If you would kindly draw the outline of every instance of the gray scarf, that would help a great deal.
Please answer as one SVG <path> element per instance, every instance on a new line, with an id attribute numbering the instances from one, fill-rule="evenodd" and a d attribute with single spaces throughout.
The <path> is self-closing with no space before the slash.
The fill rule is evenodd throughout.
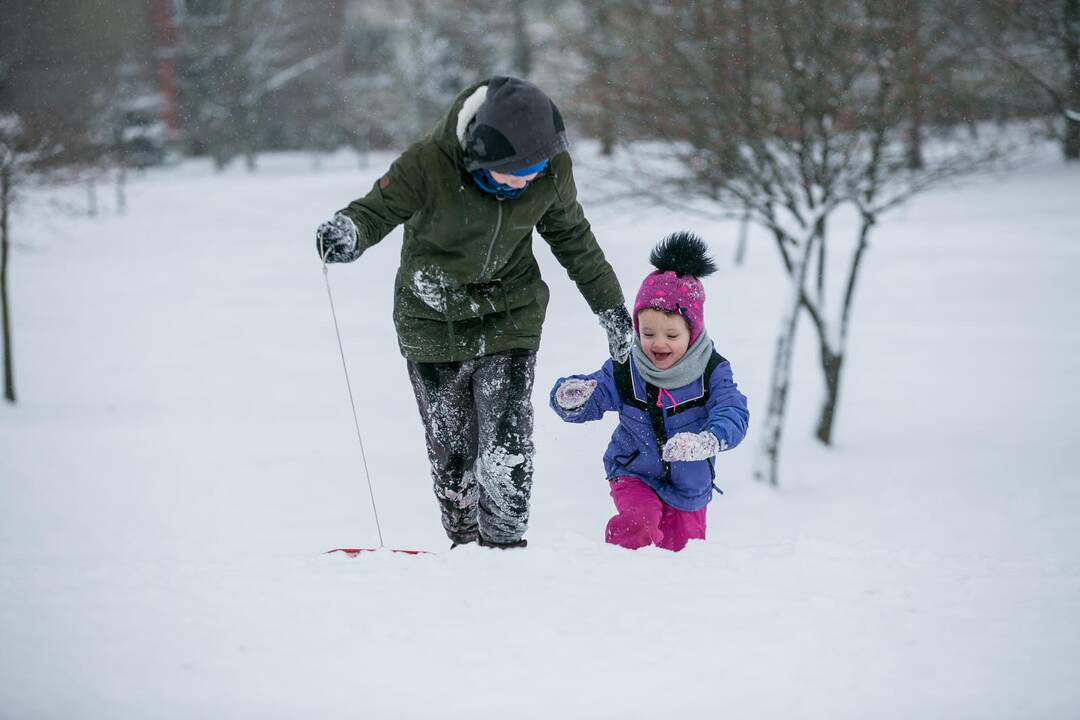
<path id="1" fill-rule="evenodd" d="M 701 377 L 704 373 L 714 348 L 706 332 L 703 328 L 700 336 L 687 350 L 686 354 L 674 365 L 666 369 L 657 368 L 646 356 L 641 346 L 639 337 L 635 332 L 632 354 L 637 368 L 644 380 L 654 386 L 668 390 L 681 387 Z"/>

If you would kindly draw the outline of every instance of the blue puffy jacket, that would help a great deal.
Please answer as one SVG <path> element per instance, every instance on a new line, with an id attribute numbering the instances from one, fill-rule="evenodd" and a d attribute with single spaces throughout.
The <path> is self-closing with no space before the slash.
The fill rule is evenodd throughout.
<path id="1" fill-rule="evenodd" d="M 608 479 L 624 475 L 639 478 L 653 488 L 664 502 L 680 510 L 693 511 L 705 506 L 712 497 L 715 458 L 699 461 L 664 462 L 660 451 L 669 437 L 681 432 L 697 433 L 708 429 L 720 440 L 724 449 L 734 448 L 745 437 L 749 419 L 746 399 L 734 383 L 730 363 L 714 351 L 705 374 L 687 385 L 671 390 L 662 390 L 645 382 L 638 371 L 632 357 L 618 366 L 609 359 L 600 370 L 590 375 L 574 375 L 568 377 L 598 381 L 595 390 L 584 406 L 573 411 L 563 410 L 555 401 L 556 390 L 567 378 L 560 378 L 551 390 L 550 405 L 563 420 L 577 423 L 598 420 L 607 411 L 619 411 L 619 421 L 603 459 Z"/>

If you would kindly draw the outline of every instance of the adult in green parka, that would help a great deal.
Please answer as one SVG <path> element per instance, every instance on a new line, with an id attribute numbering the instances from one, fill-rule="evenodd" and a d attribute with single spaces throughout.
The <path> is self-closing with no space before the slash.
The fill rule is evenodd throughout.
<path id="1" fill-rule="evenodd" d="M 447 535 L 455 545 L 474 541 L 493 547 L 524 547 L 532 480 L 533 414 L 531 398 L 535 361 L 549 294 L 532 251 L 533 227 L 545 239 L 606 330 L 612 358 L 623 362 L 630 351 L 632 326 L 616 276 L 598 244 L 578 202 L 563 120 L 552 100 L 532 83 L 512 77 L 495 77 L 462 91 L 434 131 L 407 149 L 364 197 L 354 201 L 317 229 L 317 249 L 325 262 L 351 262 L 400 224 L 404 224 L 404 240 L 395 285 L 394 319 L 401 351 L 406 360 L 425 432 L 435 491 Z"/>

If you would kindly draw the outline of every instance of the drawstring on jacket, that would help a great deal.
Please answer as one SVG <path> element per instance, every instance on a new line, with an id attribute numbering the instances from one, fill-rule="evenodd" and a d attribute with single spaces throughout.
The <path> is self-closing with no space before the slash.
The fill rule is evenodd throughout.
<path id="1" fill-rule="evenodd" d="M 562 196 L 558 186 L 558 176 L 556 172 L 552 171 L 551 176 L 556 195 L 558 197 L 560 205 L 565 205 L 565 202 Z"/>
<path id="2" fill-rule="evenodd" d="M 668 390 L 658 387 L 656 407 L 663 409 L 662 399 L 663 395 L 666 395 L 671 403 L 671 407 L 675 408 L 678 403 Z"/>

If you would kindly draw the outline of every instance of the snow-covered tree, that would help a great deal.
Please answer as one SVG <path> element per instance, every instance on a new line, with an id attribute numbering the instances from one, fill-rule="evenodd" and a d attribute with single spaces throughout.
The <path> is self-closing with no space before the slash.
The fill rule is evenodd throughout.
<path id="1" fill-rule="evenodd" d="M 275 0 L 232 0 L 213 4 L 216 12 L 188 10 L 178 17 L 184 66 L 180 86 L 188 131 L 196 146 L 211 154 L 218 166 L 223 168 L 234 156 L 243 155 L 249 169 L 254 169 L 264 124 L 266 97 L 306 74 L 338 59 L 340 50 L 334 38 L 312 37 L 312 18 L 305 14 L 306 5 Z"/>
<path id="2" fill-rule="evenodd" d="M 776 346 L 771 390 L 763 426 L 763 455 L 757 476 L 775 485 L 798 317 L 806 316 L 816 334 L 825 392 L 815 436 L 826 444 L 832 444 L 858 281 L 872 231 L 884 213 L 938 183 L 974 170 L 994 155 L 994 148 L 942 139 L 922 149 L 921 162 L 911 162 L 910 67 L 906 3 L 888 6 L 868 0 L 792 0 L 652 3 L 642 0 L 625 4 L 621 16 L 626 75 L 618 89 L 622 123 L 641 140 L 632 153 L 656 197 L 667 204 L 728 217 L 747 216 L 771 235 L 790 282 L 788 303 Z M 841 215 L 854 220 L 854 237 L 839 237 L 833 226 Z"/>
<path id="3" fill-rule="evenodd" d="M 347 5 L 347 80 L 344 95 L 357 146 L 403 146 L 430 130 L 458 92 L 469 84 L 494 75 L 507 74 L 543 82 L 535 76 L 546 69 L 544 50 L 554 45 L 550 37 L 555 34 L 544 13 L 555 1 L 448 0 L 444 2 L 368 0 Z"/>

